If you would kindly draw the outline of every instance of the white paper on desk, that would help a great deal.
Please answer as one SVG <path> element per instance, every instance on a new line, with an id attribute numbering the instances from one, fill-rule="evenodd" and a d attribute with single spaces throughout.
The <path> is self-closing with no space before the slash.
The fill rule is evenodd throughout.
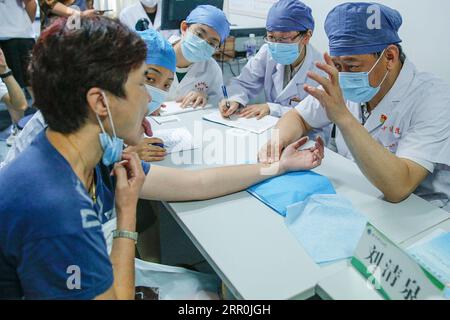
<path id="1" fill-rule="evenodd" d="M 195 144 L 192 134 L 185 128 L 179 128 L 175 129 L 156 130 L 153 136 L 162 140 L 164 144 L 167 154 L 196 149 L 200 146 Z"/>
<path id="2" fill-rule="evenodd" d="M 236 117 L 231 119 L 224 119 L 220 113 L 220 111 L 218 111 L 207 115 L 203 117 L 204 120 L 209 121 L 227 126 L 244 130 L 252 132 L 257 134 L 261 134 L 270 129 L 274 127 L 277 123 L 279 119 L 275 117 L 271 116 L 267 116 L 260 120 L 258 120 L 255 118 L 249 119 Z"/>
<path id="3" fill-rule="evenodd" d="M 178 103 L 174 101 L 170 101 L 168 102 L 164 102 L 165 108 L 161 108 L 160 111 L 160 116 L 163 117 L 180 114 L 197 111 L 208 109 L 212 109 L 214 105 L 208 104 L 202 108 L 199 107 L 194 109 L 195 108 L 190 107 L 186 108 L 181 108 L 181 103 Z"/>
<path id="4" fill-rule="evenodd" d="M 151 118 L 159 124 L 161 125 L 162 124 L 172 122 L 177 122 L 182 120 L 178 117 L 174 115 L 172 116 L 163 116 L 165 117 L 157 116 L 152 116 Z"/>

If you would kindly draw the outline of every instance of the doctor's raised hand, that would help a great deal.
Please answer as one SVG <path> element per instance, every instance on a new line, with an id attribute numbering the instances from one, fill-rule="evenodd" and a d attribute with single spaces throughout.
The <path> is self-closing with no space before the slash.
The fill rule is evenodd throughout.
<path id="1" fill-rule="evenodd" d="M 332 122 L 338 125 L 350 116 L 352 116 L 346 105 L 346 103 L 339 82 L 339 71 L 335 66 L 329 54 L 325 52 L 324 57 L 325 63 L 316 62 L 316 66 L 327 74 L 328 74 L 328 79 L 312 72 L 308 72 L 308 77 L 321 85 L 317 88 L 305 84 L 304 88 L 307 93 L 319 100 L 322 106 L 324 107 L 328 117 Z"/>

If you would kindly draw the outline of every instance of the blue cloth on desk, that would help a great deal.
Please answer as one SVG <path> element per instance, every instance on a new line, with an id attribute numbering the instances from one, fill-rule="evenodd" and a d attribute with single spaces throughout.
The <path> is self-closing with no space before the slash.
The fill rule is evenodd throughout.
<path id="1" fill-rule="evenodd" d="M 287 207 L 298 202 L 303 201 L 310 196 L 316 194 L 336 194 L 335 190 L 328 178 L 310 171 L 304 171 L 302 172 L 295 172 L 271 179 L 254 186 L 250 187 L 247 191 L 254 196 L 281 215 L 285 217 L 287 213 Z"/>
<path id="2" fill-rule="evenodd" d="M 430 241 L 420 245 L 414 246 L 407 251 L 420 265 L 426 269 L 440 280 L 446 284 L 450 284 L 450 233 L 446 233 L 435 238 Z"/>
<path id="3" fill-rule="evenodd" d="M 365 229 L 368 220 L 361 214 L 355 211 L 350 201 L 338 195 L 314 195 L 304 201 L 293 205 L 288 208 L 287 216 L 285 222 L 289 229 L 316 263 L 322 264 L 341 260 L 351 258 Z"/>

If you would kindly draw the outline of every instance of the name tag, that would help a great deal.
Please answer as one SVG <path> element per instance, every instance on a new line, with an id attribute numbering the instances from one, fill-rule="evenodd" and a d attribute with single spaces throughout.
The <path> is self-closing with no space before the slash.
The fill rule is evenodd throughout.
<path id="1" fill-rule="evenodd" d="M 374 286 L 384 299 L 389 300 L 417 300 L 444 299 L 446 288 L 437 278 L 425 270 L 420 265 L 373 226 L 368 224 L 354 255 L 351 262 L 352 266 L 358 270 L 368 281 L 368 285 Z"/>

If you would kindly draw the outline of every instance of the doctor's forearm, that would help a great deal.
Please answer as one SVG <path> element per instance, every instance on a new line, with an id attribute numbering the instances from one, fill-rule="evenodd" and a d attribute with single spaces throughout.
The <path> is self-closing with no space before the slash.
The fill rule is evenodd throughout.
<path id="1" fill-rule="evenodd" d="M 276 127 L 280 141 L 280 145 L 285 147 L 299 139 L 304 136 L 308 133 L 308 129 L 307 129 L 303 120 L 297 110 L 293 109 L 287 113 L 281 118 Z"/>
<path id="2" fill-rule="evenodd" d="M 405 161 L 399 158 L 387 150 L 376 141 L 354 117 L 350 116 L 345 118 L 338 126 L 344 137 L 344 139 L 356 162 L 363 173 L 371 182 L 376 187 L 383 193 L 387 201 L 397 203 L 406 199 L 418 187 L 417 183 L 412 181 L 409 168 Z"/>

